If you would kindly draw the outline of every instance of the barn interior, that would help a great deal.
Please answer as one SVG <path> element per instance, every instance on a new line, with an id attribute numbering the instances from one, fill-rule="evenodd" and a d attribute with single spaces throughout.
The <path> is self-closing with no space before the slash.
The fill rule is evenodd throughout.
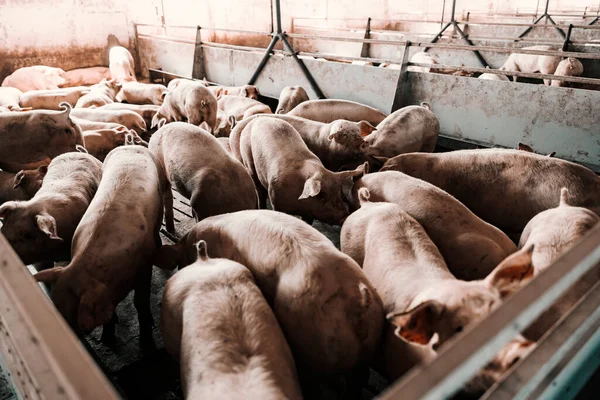
<path id="1" fill-rule="evenodd" d="M 107 81 L 115 79 L 110 50 L 121 46 L 131 54 L 136 81 L 168 87 L 145 124 L 147 129 L 133 132 L 119 148 L 126 149 L 142 142 L 152 150 L 152 136 L 174 124 L 159 119 L 162 108 L 185 79 L 212 88 L 258 88 L 257 100 L 276 114 L 286 88 L 300 86 L 311 100 L 347 100 L 376 110 L 387 118 L 405 107 L 418 106 L 432 111 L 439 124 L 434 148 L 373 155 L 368 161 L 366 178 L 403 153 L 449 154 L 460 151 L 515 150 L 541 159 L 539 170 L 520 166 L 523 177 L 517 193 L 533 192 L 547 181 L 555 192 L 543 210 L 556 208 L 562 186 L 568 187 L 572 204 L 576 195 L 587 200 L 572 205 L 599 212 L 600 169 L 600 5 L 588 0 L 498 0 L 348 1 L 230 0 L 194 2 L 179 0 L 75 0 L 7 0 L 1 11 L 0 78 L 3 90 L 18 69 L 42 66 L 68 71 L 101 67 Z M 485 316 L 456 333 L 436 351 L 436 357 L 423 360 L 396 378 L 375 362 L 369 362 L 360 377 L 340 373 L 314 382 L 298 369 L 299 399 L 423 399 L 468 398 L 497 399 L 530 398 L 597 399 L 600 358 L 600 224 L 592 225 L 542 271 Z M 153 349 L 143 349 L 133 290 L 116 306 L 115 340 L 106 342 L 101 324 L 86 336 L 73 330 L 52 301 L 53 285 L 36 281 L 37 272 L 70 265 L 71 257 L 27 263 L 7 233 L 7 217 L 0 213 L 0 304 L 6 307 L 0 315 L 0 399 L 34 398 L 103 399 L 174 399 L 195 398 L 183 382 L 179 359 L 165 348 L 161 317 L 165 310 L 165 284 L 184 268 L 172 272 L 153 265 L 150 289 Z M 527 351 L 472 394 L 468 389 L 475 375 L 543 313 L 570 292 L 577 292 L 572 304 Z M 177 189 L 173 176 L 164 175 L 171 181 L 175 230 L 167 228 L 167 211 L 158 231 L 163 247 L 182 243 L 200 219 L 190 194 Z M 0 170 L 19 174 L 4 166 L 2 155 L 20 151 L 9 140 L 8 118 L 45 109 L 20 103 L 0 111 Z M 579 63 L 581 71 L 564 73 L 519 67 L 511 68 L 507 60 L 517 56 Z M 350 220 L 351 212 L 342 224 L 301 216 L 340 251 L 344 251 L 342 227 Z M 546 170 L 564 160 L 594 177 L 571 175 L 556 184 Z M 514 253 L 525 249 L 522 234 L 498 227 L 513 243 Z M 242 112 L 229 129 L 247 132 L 241 120 L 262 120 Z M 495 226 L 449 187 L 442 187 L 485 222 Z M 224 391 L 223 398 L 266 398 L 250 390 L 242 396 Z M 229 136 L 206 124 L 199 126 L 220 139 Z M 484 185 L 500 185 L 502 175 L 497 170 Z M 269 187 L 266 208 L 279 211 Z M 260 247 L 278 254 L 277 244 L 256 243 Z M 483 207 L 502 210 L 502 199 Z M 515 208 L 526 207 L 527 200 L 514 198 Z M 248 168 L 240 152 L 228 151 Z M 384 129 L 381 124 L 371 123 L 374 134 Z M 215 91 L 215 100 L 233 95 Z M 76 99 L 67 109 L 83 108 Z M 507 185 L 505 202 L 510 202 L 511 186 Z M 359 202 L 360 191 L 353 190 L 353 202 Z M 291 348 L 297 364 L 298 349 Z M 577 291 L 584 279 L 589 285 Z"/>

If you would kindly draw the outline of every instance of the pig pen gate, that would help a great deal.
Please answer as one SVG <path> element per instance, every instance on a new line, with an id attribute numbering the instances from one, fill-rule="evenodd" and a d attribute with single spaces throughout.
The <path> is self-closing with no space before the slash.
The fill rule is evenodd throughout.
<path id="1" fill-rule="evenodd" d="M 485 54 L 486 61 L 494 59 L 489 55 L 513 53 L 573 56 L 587 60 L 599 60 L 600 54 L 576 52 L 545 52 L 487 46 L 446 44 L 404 40 L 397 41 L 305 35 L 281 32 L 258 32 L 270 36 L 273 42 L 289 38 L 353 42 L 377 46 L 400 46 L 402 58 L 368 58 L 368 51 L 357 58 L 332 54 L 298 52 L 295 58 L 273 47 L 265 55 L 262 49 L 200 41 L 201 27 L 177 27 L 196 30 L 196 40 L 139 33 L 138 29 L 148 25 L 138 24 L 136 28 L 136 42 L 141 60 L 153 76 L 190 76 L 230 85 L 246 84 L 254 74 L 256 83 L 265 95 L 276 98 L 285 85 L 304 84 L 312 97 L 328 96 L 359 101 L 389 112 L 406 105 L 428 101 L 440 120 L 442 130 L 441 143 L 450 147 L 462 147 L 500 145 L 510 147 L 523 140 L 541 152 L 557 151 L 559 157 L 583 163 L 598 171 L 600 167 L 599 117 L 593 115 L 600 103 L 600 91 L 594 91 L 480 80 L 466 77 L 407 71 L 411 54 L 419 47 L 450 51 L 478 51 Z M 118 395 L 33 279 L 4 238 L 0 234 L 0 304 L 4 305 L 0 318 L 0 351 L 12 374 L 13 383 L 22 398 L 117 399 Z M 438 399 L 450 396 L 495 354 L 497 350 L 536 318 L 587 271 L 600 266 L 600 226 L 580 243 L 476 326 L 467 329 L 442 348 L 438 357 L 431 363 L 415 368 L 381 395 L 381 399 Z M 539 398 L 573 398 L 600 363 L 600 282 L 582 296 L 580 300 L 539 343 L 533 352 L 514 366 L 483 398 L 492 400 Z M 329 57 L 341 60 L 399 63 L 400 70 L 305 59 L 301 56 Z M 453 62 L 439 67 L 533 78 L 549 78 L 541 74 L 514 73 L 476 67 L 459 67 Z M 598 85 L 600 80 L 587 78 L 551 78 L 555 80 Z M 300 78 L 288 74 L 297 63 L 304 65 Z M 566 35 L 577 29 L 598 29 L 598 25 L 573 25 Z M 189 61 L 190 70 L 181 69 L 181 59 Z M 262 74 L 255 74 L 257 64 L 264 68 Z M 234 32 L 253 34 L 257 32 L 238 30 Z M 293 42 L 286 49 L 293 53 Z M 316 86 L 311 86 L 310 74 Z"/>

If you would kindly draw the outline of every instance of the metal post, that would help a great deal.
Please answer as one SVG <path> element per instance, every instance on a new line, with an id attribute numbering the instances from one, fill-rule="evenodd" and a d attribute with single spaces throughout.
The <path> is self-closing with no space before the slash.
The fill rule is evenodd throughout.
<path id="1" fill-rule="evenodd" d="M 404 101 L 407 88 L 408 76 L 408 71 L 407 71 L 409 59 L 409 49 L 411 45 L 411 41 L 407 41 L 404 49 L 400 72 L 397 83 L 396 88 L 395 94 L 392 106 L 391 112 L 393 112 L 400 108 L 404 105 Z"/>
<path id="2" fill-rule="evenodd" d="M 566 36 L 563 30 L 557 25 L 548 12 L 549 6 L 549 1 L 551 0 L 546 0 L 544 12 L 541 16 L 534 21 L 532 25 L 523 31 L 517 38 L 521 38 L 528 34 L 541 20 L 545 18 L 546 25 L 549 21 L 551 23 L 562 38 L 564 39 Z"/>
<path id="3" fill-rule="evenodd" d="M 430 43 L 436 43 L 442 36 L 445 31 L 451 26 L 453 27 L 455 32 L 458 32 L 463 41 L 465 41 L 468 45 L 473 46 L 473 44 L 463 30 L 459 27 L 458 23 L 455 18 L 456 0 L 452 0 L 451 16 L 450 20 L 433 38 Z M 474 53 L 478 60 L 482 65 L 484 67 L 489 67 L 489 65 L 485 59 L 478 50 L 473 50 Z M 427 52 L 428 48 L 426 47 L 423 51 Z"/>
<path id="4" fill-rule="evenodd" d="M 206 77 L 205 72 L 205 67 L 203 51 L 201 39 L 201 27 L 197 25 L 197 30 L 195 42 L 194 57 L 194 61 L 192 73 L 192 78 L 197 79 L 202 79 Z"/>
<path id="5" fill-rule="evenodd" d="M 304 75 L 305 75 L 311 86 L 319 98 L 326 98 L 304 63 L 298 57 L 292 46 L 288 41 L 285 32 L 282 31 L 280 5 L 280 0 L 275 0 L 275 7 L 276 31 L 272 33 L 272 39 L 263 56 L 256 70 L 247 84 L 254 84 L 270 58 L 270 54 L 278 41 L 281 40 L 285 48 L 290 52 L 292 57 L 300 67 Z"/>
<path id="6" fill-rule="evenodd" d="M 370 43 L 363 43 L 361 51 L 361 57 L 363 58 L 367 58 L 369 57 Z M 369 17 L 367 21 L 367 23 L 365 31 L 364 39 L 370 39 L 371 22 L 371 18 Z"/>
<path id="7" fill-rule="evenodd" d="M 562 47 L 562 51 L 568 51 L 568 47 L 570 42 L 571 33 L 572 33 L 573 24 L 570 24 L 565 39 L 564 43 Z"/>

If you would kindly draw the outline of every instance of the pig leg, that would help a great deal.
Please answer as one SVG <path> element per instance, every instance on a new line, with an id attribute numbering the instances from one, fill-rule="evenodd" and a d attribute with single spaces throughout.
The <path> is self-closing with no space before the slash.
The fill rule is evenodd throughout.
<path id="1" fill-rule="evenodd" d="M 138 315 L 140 334 L 140 343 L 143 351 L 151 351 L 155 348 L 152 335 L 152 328 L 154 324 L 150 308 L 150 297 L 152 270 L 152 265 L 151 263 L 147 265 L 139 272 L 135 288 L 134 301 L 134 305 L 137 311 Z"/>
<path id="2" fill-rule="evenodd" d="M 258 197 L 258 203 L 259 209 L 267 209 L 266 202 L 268 194 L 267 190 L 260 184 L 260 182 L 255 181 L 256 188 Z"/>
<path id="3" fill-rule="evenodd" d="M 165 214 L 165 222 L 167 231 L 171 233 L 175 232 L 174 218 L 173 203 L 173 195 L 171 189 L 171 185 L 164 185 L 169 187 L 166 187 L 163 193 L 163 199 Z"/>
<path id="4" fill-rule="evenodd" d="M 110 347 L 110 346 L 115 344 L 115 337 L 116 339 L 115 332 L 116 325 L 118 322 L 118 318 L 115 310 L 109 322 L 103 325 L 103 328 L 101 337 L 101 341 L 105 344 Z"/>

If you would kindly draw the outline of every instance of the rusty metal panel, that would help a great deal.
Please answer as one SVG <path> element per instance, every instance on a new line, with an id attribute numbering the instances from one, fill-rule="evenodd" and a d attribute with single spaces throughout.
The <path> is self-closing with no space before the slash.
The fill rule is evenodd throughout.
<path id="1" fill-rule="evenodd" d="M 597 112 L 600 101 L 600 91 L 594 91 L 498 81 L 490 81 L 446 75 L 409 72 L 407 96 L 404 104 L 418 104 L 425 101 L 431 104 L 432 110 L 440 121 L 441 133 L 452 138 L 473 141 L 486 144 L 515 147 L 519 141 L 528 144 L 541 153 L 550 153 L 556 151 L 558 157 L 582 163 L 600 172 L 600 118 Z"/>

